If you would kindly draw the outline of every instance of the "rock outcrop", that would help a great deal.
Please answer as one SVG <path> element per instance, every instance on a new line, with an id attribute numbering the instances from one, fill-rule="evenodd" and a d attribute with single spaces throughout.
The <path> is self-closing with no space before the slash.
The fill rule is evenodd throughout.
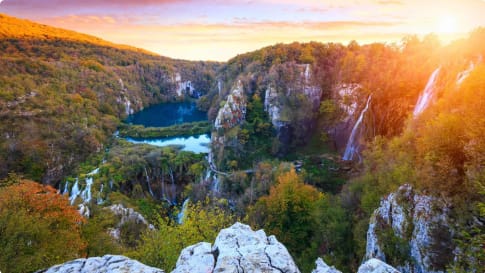
<path id="1" fill-rule="evenodd" d="M 383 261 L 388 261 L 389 255 L 384 250 L 384 244 L 397 244 L 389 246 L 402 252 L 398 258 L 400 264 L 393 264 L 400 271 L 404 273 L 411 272 L 423 273 L 442 272 L 441 268 L 452 258 L 453 252 L 451 237 L 452 233 L 449 229 L 448 218 L 448 209 L 436 199 L 429 196 L 417 194 L 410 185 L 403 185 L 399 189 L 382 200 L 379 208 L 375 210 L 371 218 L 367 235 L 366 258 L 377 258 Z"/>
<path id="2" fill-rule="evenodd" d="M 144 217 L 133 209 L 124 207 L 122 204 L 115 204 L 107 208 L 113 213 L 113 214 L 119 218 L 119 221 L 116 227 L 109 229 L 109 233 L 112 237 L 116 239 L 120 239 L 120 229 L 125 223 L 129 222 L 133 222 L 139 225 L 143 225 L 153 230 L 153 225 L 149 224 Z"/>
<path id="3" fill-rule="evenodd" d="M 244 95 L 244 91 L 242 83 L 238 81 L 236 88 L 228 95 L 227 100 L 222 108 L 219 109 L 214 125 L 216 129 L 224 128 L 225 129 L 229 129 L 239 124 L 244 121 L 246 113 L 246 101 Z"/>
<path id="4" fill-rule="evenodd" d="M 314 273 L 343 273 L 334 267 L 333 266 L 329 266 L 320 258 L 318 258 L 315 263 L 316 264 L 316 268 L 311 272 Z"/>
<path id="5" fill-rule="evenodd" d="M 176 264 L 176 269 L 171 273 L 178 273 L 189 272 L 193 273 L 220 272 L 272 272 L 279 273 L 283 272 L 292 273 L 292 272 L 299 273 L 299 271 L 290 255 L 284 245 L 278 242 L 275 236 L 266 236 L 264 230 L 252 231 L 250 227 L 241 223 L 237 223 L 226 229 L 221 230 L 212 246 L 208 243 L 200 243 L 189 247 L 183 250 Z"/>
<path id="6" fill-rule="evenodd" d="M 400 273 L 399 271 L 378 259 L 373 258 L 371 259 L 370 259 L 360 266 L 357 273 Z"/>
<path id="7" fill-rule="evenodd" d="M 54 266 L 48 269 L 35 272 L 38 273 L 67 273 L 65 272 L 74 273 L 164 273 L 163 270 L 147 266 L 135 260 L 133 260 L 123 256 L 113 255 L 106 255 L 102 257 L 93 257 L 86 259 L 78 259 Z"/>

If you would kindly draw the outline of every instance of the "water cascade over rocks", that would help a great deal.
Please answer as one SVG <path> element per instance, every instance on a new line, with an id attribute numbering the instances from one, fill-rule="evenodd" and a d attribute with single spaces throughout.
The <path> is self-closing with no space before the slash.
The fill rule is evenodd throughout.
<path id="1" fill-rule="evenodd" d="M 83 203 L 88 203 L 91 201 L 92 197 L 91 189 L 94 182 L 93 177 L 95 175 L 99 172 L 99 168 L 97 168 L 92 171 L 86 175 L 85 181 L 86 185 L 85 185 L 84 189 L 81 190 L 79 183 L 79 178 L 76 178 L 76 180 L 70 192 L 70 194 L 68 190 L 68 183 L 67 181 L 65 185 L 62 194 L 69 194 L 69 198 L 71 205 L 73 205 L 78 197 L 82 197 Z"/>
<path id="2" fill-rule="evenodd" d="M 369 96 L 365 107 L 362 111 L 358 119 L 353 128 L 347 143 L 342 159 L 346 161 L 353 160 L 355 156 L 359 156 L 359 161 L 361 161 L 360 154 L 359 155 L 360 145 L 359 141 L 361 133 L 362 132 L 361 127 L 363 120 L 364 117 L 369 108 L 372 96 Z"/>
<path id="3" fill-rule="evenodd" d="M 182 224 L 184 220 L 185 215 L 187 210 L 188 204 L 190 201 L 190 199 L 188 198 L 183 202 L 181 210 L 178 214 L 177 217 L 177 222 L 178 224 Z"/>
<path id="4" fill-rule="evenodd" d="M 474 69 L 475 68 L 475 64 L 472 62 L 471 61 L 469 67 L 465 70 L 461 72 L 457 75 L 456 85 L 458 86 L 462 84 L 462 83 L 470 74 Z"/>
<path id="5" fill-rule="evenodd" d="M 421 94 L 420 95 L 416 104 L 413 112 L 413 116 L 415 117 L 422 113 L 430 104 L 431 102 L 434 98 L 435 97 L 436 85 L 437 80 L 441 67 L 439 67 L 433 72 L 428 81 L 425 88 Z"/>

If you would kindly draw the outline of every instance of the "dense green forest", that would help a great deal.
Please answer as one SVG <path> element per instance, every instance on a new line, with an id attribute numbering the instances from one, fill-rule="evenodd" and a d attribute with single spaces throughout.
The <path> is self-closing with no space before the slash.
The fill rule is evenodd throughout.
<path id="1" fill-rule="evenodd" d="M 164 58 L 137 49 L 111 44 L 93 37 L 43 26 L 0 15 L 0 197 L 0 242 L 7 246 L 0 251 L 1 257 L 18 257 L 0 260 L 0 270 L 11 272 L 30 272 L 76 257 L 123 254 L 168 271 L 174 268 L 177 257 L 184 247 L 202 241 L 213 241 L 219 230 L 239 220 L 274 235 L 288 248 L 302 272 L 310 272 L 317 256 L 345 272 L 355 272 L 364 257 L 369 220 L 381 199 L 405 184 L 446 204 L 451 220 L 448 227 L 435 227 L 433 235 L 438 239 L 448 229 L 453 231 L 444 245 L 431 245 L 433 269 L 454 272 L 479 272 L 485 265 L 485 170 L 484 120 L 481 110 L 485 102 L 485 69 L 481 59 L 485 54 L 485 29 L 477 29 L 464 39 L 442 46 L 435 35 L 404 37 L 401 44 L 307 43 L 279 44 L 237 56 L 226 63 L 189 62 Z M 192 81 L 204 95 L 196 102 L 200 108 L 208 110 L 209 121 L 213 122 L 235 88 L 241 83 L 246 109 L 244 120 L 238 124 L 213 129 L 212 136 L 219 141 L 213 147 L 214 162 L 204 155 L 181 151 L 178 147 L 157 147 L 131 144 L 111 135 L 118 127 L 126 135 L 149 136 L 186 129 L 182 126 L 165 128 L 142 128 L 120 123 L 127 116 L 126 99 L 135 112 L 152 104 L 184 99 L 176 94 L 175 72 Z M 99 168 L 94 176 L 93 197 L 86 205 L 90 210 L 90 218 L 79 218 L 67 198 L 48 186 L 41 186 L 25 179 L 71 188 L 77 179 L 82 182 L 94 168 Z M 356 120 L 370 96 L 372 100 L 362 123 L 361 143 L 363 160 L 343 161 L 341 157 L 349 129 L 337 134 L 344 123 Z M 119 203 L 140 213 L 154 228 L 128 221 L 119 226 L 120 236 L 115 239 L 106 232 L 120 221 L 108 207 Z M 398 265 L 411 256 L 403 239 L 381 231 L 388 263 Z M 420 115 L 413 116 L 413 109 L 430 76 L 440 66 L 434 102 Z M 42 251 L 49 251 L 51 237 L 57 237 L 52 246 L 74 239 L 69 252 L 40 257 Z M 266 104 L 270 92 L 280 109 L 278 123 L 273 121 Z M 358 90 L 339 98 L 339 86 L 357 84 Z M 457 82 L 457 75 L 468 68 L 471 61 L 475 67 L 463 81 Z M 188 200 L 183 222 L 177 218 L 183 200 Z M 56 206 L 67 213 L 56 221 Z M 214 164 L 218 172 L 217 188 L 213 181 Z M 45 209 L 38 208 L 45 198 L 51 201 Z M 354 103 L 356 108 L 350 115 L 344 109 Z M 205 132 L 209 126 L 203 122 L 198 129 Z M 83 204 L 82 198 L 76 198 L 73 205 Z M 32 245 L 22 243 L 37 237 Z M 28 238 L 20 242 L 11 238 Z M 37 233 L 33 223 L 41 227 Z M 451 252 L 460 248 L 460 255 Z"/>
<path id="2" fill-rule="evenodd" d="M 151 104 L 183 99 L 177 95 L 175 77 L 177 72 L 185 80 L 190 80 L 199 91 L 208 92 L 213 83 L 215 71 L 219 64 L 215 63 L 193 62 L 174 60 L 131 47 L 115 45 L 94 37 L 16 19 L 0 14 L 0 116 L 2 116 L 0 146 L 0 177 L 5 177 L 8 172 L 22 173 L 28 178 L 50 184 L 57 184 L 62 177 L 72 172 L 77 165 L 93 153 L 100 152 L 106 147 L 107 139 L 116 129 L 119 122 L 131 111 L 137 111 Z"/>

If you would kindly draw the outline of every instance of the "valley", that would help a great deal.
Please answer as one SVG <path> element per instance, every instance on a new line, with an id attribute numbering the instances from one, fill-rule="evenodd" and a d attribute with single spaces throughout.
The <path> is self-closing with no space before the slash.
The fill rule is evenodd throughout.
<path id="1" fill-rule="evenodd" d="M 485 219 L 484 120 L 481 113 L 485 100 L 485 29 L 477 28 L 465 39 L 442 45 L 434 35 L 404 37 L 401 44 L 322 43 L 318 42 L 277 44 L 238 55 L 225 62 L 184 61 L 167 58 L 139 49 L 114 44 L 87 35 L 44 26 L 0 14 L 0 246 L 0 270 L 7 272 L 65 272 L 87 264 L 111 266 L 117 261 L 147 272 L 309 272 L 330 269 L 329 264 L 344 272 L 401 272 L 406 273 L 481 272 L 485 261 Z M 370 271 L 373 266 L 396 271 Z M 84 263 L 67 261 L 85 257 Z M 58 268 L 46 269 L 64 263 Z"/>

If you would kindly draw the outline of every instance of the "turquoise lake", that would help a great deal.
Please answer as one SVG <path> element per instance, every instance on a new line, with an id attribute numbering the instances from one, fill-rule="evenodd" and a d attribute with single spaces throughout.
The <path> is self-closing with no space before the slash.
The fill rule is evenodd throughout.
<path id="1" fill-rule="evenodd" d="M 177 124 L 207 120 L 207 113 L 197 109 L 195 103 L 191 102 L 181 102 L 179 103 L 167 103 L 155 105 L 149 107 L 132 115 L 128 116 L 126 122 L 136 125 L 143 125 L 146 127 L 165 127 Z"/>
<path id="2" fill-rule="evenodd" d="M 190 122 L 203 121 L 207 120 L 207 113 L 197 109 L 195 103 L 185 102 L 179 103 L 168 103 L 156 105 L 147 108 L 128 117 L 126 122 L 136 125 L 142 125 L 146 127 L 163 127 Z M 183 151 L 190 151 L 196 153 L 208 153 L 210 150 L 210 134 L 203 134 L 201 135 L 197 135 L 185 137 L 155 138 L 146 139 L 142 138 L 124 138 L 129 142 L 137 144 L 147 144 L 160 147 L 169 146 L 181 146 Z"/>

